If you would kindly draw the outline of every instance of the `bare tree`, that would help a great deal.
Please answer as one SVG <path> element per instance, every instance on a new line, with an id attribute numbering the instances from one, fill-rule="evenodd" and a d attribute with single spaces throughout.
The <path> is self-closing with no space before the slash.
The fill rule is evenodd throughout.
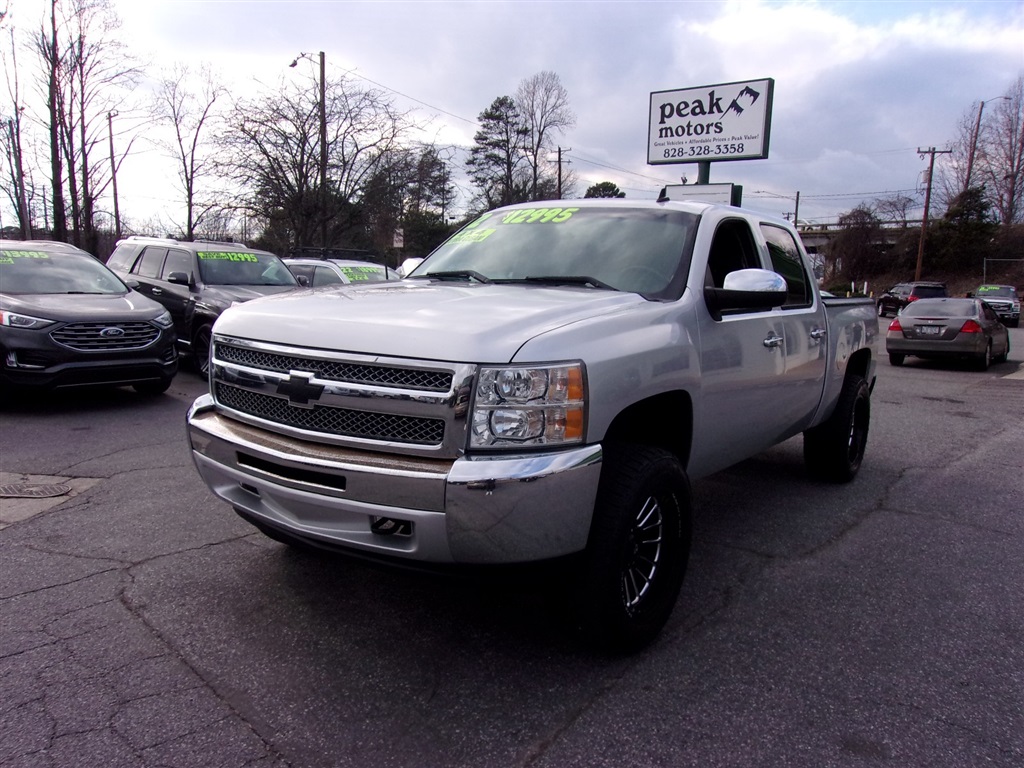
<path id="1" fill-rule="evenodd" d="M 515 100 L 523 122 L 527 130 L 524 146 L 531 173 L 531 199 L 537 199 L 544 167 L 547 163 L 547 155 L 554 150 L 552 142 L 555 136 L 575 125 L 575 116 L 570 107 L 568 93 L 561 83 L 558 75 L 550 71 L 543 71 L 522 81 L 517 90 Z"/>
<path id="2" fill-rule="evenodd" d="M 181 229 L 185 238 L 191 241 L 219 206 L 214 198 L 200 195 L 201 186 L 214 175 L 215 167 L 211 144 L 204 143 L 207 134 L 212 132 L 217 115 L 214 110 L 219 100 L 223 100 L 227 92 L 214 78 L 208 66 L 202 66 L 199 71 L 197 87 L 192 90 L 192 73 L 186 65 L 177 65 L 161 83 L 157 109 L 160 119 L 169 124 L 175 133 L 173 142 L 161 142 L 177 165 L 179 182 L 184 193 L 185 223 Z M 219 216 L 216 222 L 216 229 L 222 228 L 223 222 Z"/>
<path id="3" fill-rule="evenodd" d="M 344 77 L 325 83 L 328 168 L 328 188 L 326 196 L 321 196 L 319 141 L 320 122 L 317 84 L 282 83 L 278 91 L 235 104 L 222 139 L 224 151 L 223 171 L 240 187 L 240 207 L 267 225 L 286 233 L 286 246 L 309 246 L 319 242 L 322 226 L 327 224 L 331 243 L 344 238 L 346 232 L 358 224 L 357 204 L 367 183 L 401 145 L 411 126 L 405 114 L 397 112 L 384 92 L 362 88 L 353 80 Z M 330 202 L 325 208 L 324 197 Z"/>
<path id="4" fill-rule="evenodd" d="M 985 185 L 986 197 L 992 204 L 1001 223 L 1006 226 L 1024 222 L 1024 75 L 1020 75 L 1006 92 L 1005 97 L 996 101 L 979 144 L 979 151 L 975 161 L 977 173 Z"/>
<path id="5" fill-rule="evenodd" d="M 10 47 L 0 52 L 0 62 L 4 63 L 4 69 L 7 74 L 7 86 L 11 107 L 9 116 L 0 114 L 3 124 L 0 128 L 0 143 L 6 163 L 4 173 L 5 181 L 11 182 L 3 185 L 12 207 L 16 212 L 19 229 L 23 238 L 29 240 L 32 236 L 32 222 L 29 204 L 31 196 L 29 188 L 30 184 L 25 169 L 23 146 L 23 122 L 24 108 L 21 97 L 13 29 L 9 29 Z M 0 17 L 1 22 L 6 16 L 6 9 Z"/>
<path id="6" fill-rule="evenodd" d="M 881 220 L 900 224 L 902 229 L 906 229 L 908 225 L 908 215 L 910 211 L 919 205 L 918 201 L 914 198 L 901 193 L 894 193 L 888 196 L 876 199 L 872 207 Z"/>
<path id="7" fill-rule="evenodd" d="M 97 252 L 98 239 L 95 222 L 96 204 L 111 182 L 111 168 L 98 158 L 105 156 L 107 132 L 106 115 L 115 109 L 131 91 L 140 74 L 125 46 L 116 36 L 120 23 L 109 0 L 50 0 L 47 25 L 40 28 L 35 47 L 45 66 L 46 81 L 43 87 L 46 94 L 50 142 L 51 187 L 54 218 L 54 237 L 67 240 L 67 215 L 70 211 L 73 241 L 92 252 Z"/>

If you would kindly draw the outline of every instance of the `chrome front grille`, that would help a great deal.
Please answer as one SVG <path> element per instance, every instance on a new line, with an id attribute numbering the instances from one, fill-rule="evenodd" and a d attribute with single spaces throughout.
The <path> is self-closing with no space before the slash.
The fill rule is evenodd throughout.
<path id="1" fill-rule="evenodd" d="M 318 379 L 438 392 L 446 392 L 452 385 L 452 372 L 425 369 L 405 368 L 304 357 L 283 354 L 225 344 L 217 347 L 216 356 L 221 360 L 247 367 L 287 374 L 294 369 L 312 373 Z"/>
<path id="2" fill-rule="evenodd" d="M 53 331 L 50 335 L 55 342 L 78 351 L 109 351 L 142 349 L 156 341 L 160 334 L 160 329 L 148 322 L 132 322 L 112 323 L 92 322 L 90 323 L 72 323 Z"/>
<path id="3" fill-rule="evenodd" d="M 469 400 L 477 367 L 472 365 L 390 358 L 274 344 L 218 335 L 214 337 L 211 364 L 212 393 L 219 408 L 234 419 L 299 439 L 337 445 L 365 448 L 370 444 L 376 451 L 442 458 L 456 458 L 466 449 Z"/>
<path id="4" fill-rule="evenodd" d="M 442 443 L 444 435 L 444 420 L 421 418 L 319 405 L 309 408 L 295 407 L 285 398 L 261 394 L 218 382 L 214 392 L 217 402 L 235 410 L 261 419 L 318 433 L 417 445 L 436 446 Z"/>

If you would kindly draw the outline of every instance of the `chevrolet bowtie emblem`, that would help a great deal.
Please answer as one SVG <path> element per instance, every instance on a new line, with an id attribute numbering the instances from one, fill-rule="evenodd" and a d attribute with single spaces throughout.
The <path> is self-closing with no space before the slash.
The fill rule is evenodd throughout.
<path id="1" fill-rule="evenodd" d="M 277 386 L 277 394 L 287 396 L 290 404 L 302 407 L 312 407 L 310 401 L 319 399 L 326 387 L 312 383 L 313 373 L 291 371 L 288 380 L 282 381 Z"/>

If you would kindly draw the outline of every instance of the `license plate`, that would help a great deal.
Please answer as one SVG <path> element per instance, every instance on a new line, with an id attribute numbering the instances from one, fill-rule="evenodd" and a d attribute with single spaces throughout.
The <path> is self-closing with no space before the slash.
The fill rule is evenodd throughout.
<path id="1" fill-rule="evenodd" d="M 917 326 L 916 330 L 922 335 L 940 335 L 942 329 L 938 326 Z"/>

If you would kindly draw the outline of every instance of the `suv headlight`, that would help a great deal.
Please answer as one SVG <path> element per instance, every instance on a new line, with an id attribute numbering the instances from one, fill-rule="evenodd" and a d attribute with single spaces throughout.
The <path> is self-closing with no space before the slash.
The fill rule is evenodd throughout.
<path id="1" fill-rule="evenodd" d="M 15 328 L 37 330 L 53 325 L 56 321 L 34 317 L 16 313 L 4 311 L 0 311 L 0 325 Z"/>
<path id="2" fill-rule="evenodd" d="M 471 419 L 470 447 L 475 448 L 517 447 L 582 443 L 586 400 L 583 363 L 563 363 L 550 365 L 482 367 L 479 373 Z"/>
<path id="3" fill-rule="evenodd" d="M 166 329 L 170 328 L 173 324 L 173 320 L 169 312 L 165 310 L 161 314 L 154 318 L 152 322 L 161 328 Z"/>

